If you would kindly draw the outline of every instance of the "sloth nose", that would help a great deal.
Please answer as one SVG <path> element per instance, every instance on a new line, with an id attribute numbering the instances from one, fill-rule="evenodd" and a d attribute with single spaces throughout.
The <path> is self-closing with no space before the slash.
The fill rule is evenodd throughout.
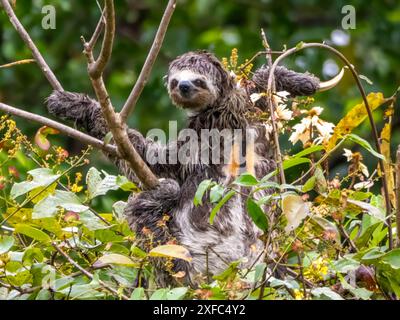
<path id="1" fill-rule="evenodd" d="M 179 91 L 180 89 L 181 93 L 186 94 L 189 92 L 192 86 L 190 82 L 191 81 L 181 81 L 179 84 Z"/>

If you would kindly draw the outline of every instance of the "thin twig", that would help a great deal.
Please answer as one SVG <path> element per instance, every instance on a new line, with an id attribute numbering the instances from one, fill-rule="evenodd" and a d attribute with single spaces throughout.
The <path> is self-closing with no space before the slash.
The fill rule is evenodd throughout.
<path id="1" fill-rule="evenodd" d="M 90 40 L 87 45 L 89 50 L 93 50 L 94 46 L 95 46 L 100 35 L 103 30 L 105 24 L 104 9 L 94 32 Z"/>
<path id="2" fill-rule="evenodd" d="M 2 65 L 0 65 L 0 69 L 4 68 L 8 68 L 13 67 L 19 65 L 27 64 L 37 61 L 33 59 L 24 59 L 22 60 L 16 61 Z"/>
<path id="3" fill-rule="evenodd" d="M 144 64 L 137 80 L 129 96 L 120 113 L 122 122 L 126 122 L 128 117 L 133 111 L 139 98 L 141 93 L 147 82 L 153 66 L 161 48 L 169 23 L 176 6 L 176 0 L 169 0 L 153 42 Z"/>
<path id="4" fill-rule="evenodd" d="M 0 0 L 3 7 L 10 21 L 22 39 L 31 51 L 34 58 L 37 63 L 47 79 L 55 90 L 64 91 L 62 86 L 46 62 L 34 43 L 25 29 L 19 20 L 16 16 L 8 0 Z"/>
<path id="5" fill-rule="evenodd" d="M 78 270 L 89 278 L 93 280 L 94 279 L 94 275 L 82 267 L 75 261 L 65 252 L 54 242 L 52 242 L 52 246 L 63 256 L 67 259 L 69 263 L 78 269 Z M 115 295 L 122 298 L 124 300 L 129 300 L 129 297 L 128 297 L 122 293 L 120 293 L 115 289 L 111 287 L 101 280 L 99 279 L 97 280 L 102 287 L 110 292 Z"/>
<path id="6" fill-rule="evenodd" d="M 107 63 L 111 59 L 112 48 L 115 31 L 115 19 L 114 4 L 113 0 L 106 0 L 105 13 L 105 19 L 106 19 L 103 43 L 98 61 L 94 61 L 92 49 L 84 42 L 85 54 L 88 61 L 88 71 L 93 87 L 102 110 L 103 115 L 112 134 L 118 149 L 119 155 L 128 162 L 138 178 L 143 184 L 146 189 L 154 189 L 159 183 L 157 178 L 139 155 L 132 144 L 128 136 L 126 124 L 121 120 L 120 116 L 116 114 L 105 85 L 102 75 Z"/>
<path id="7" fill-rule="evenodd" d="M 280 62 L 285 58 L 297 52 L 307 48 L 323 48 L 333 53 L 342 60 L 351 72 L 356 83 L 363 100 L 368 116 L 372 130 L 373 135 L 377 152 L 382 155 L 381 146 L 375 122 L 368 101 L 367 96 L 357 72 L 354 67 L 343 54 L 334 48 L 328 45 L 320 43 L 305 43 L 300 46 L 297 46 L 286 51 L 276 59 L 269 73 L 267 92 L 272 92 L 273 77 L 273 73 Z M 390 197 L 387 182 L 387 178 L 384 171 L 384 164 L 382 159 L 379 159 L 379 166 L 381 170 L 381 176 L 386 208 L 386 223 L 388 230 L 389 249 L 393 249 L 393 240 L 391 222 L 391 208 Z"/>
<path id="8" fill-rule="evenodd" d="M 58 122 L 39 115 L 28 112 L 8 105 L 0 102 L 0 111 L 31 121 L 36 122 L 42 125 L 56 129 L 64 134 L 84 143 L 105 151 L 113 155 L 117 155 L 117 150 L 114 145 L 106 144 L 104 142 L 84 133 L 62 124 Z"/>
<path id="9" fill-rule="evenodd" d="M 280 184 L 286 184 L 286 181 L 284 173 L 282 156 L 280 148 L 278 132 L 277 120 L 275 114 L 277 107 L 277 102 L 274 96 L 276 91 L 274 77 L 274 70 L 276 70 L 272 68 L 272 56 L 270 52 L 270 47 L 264 31 L 265 30 L 261 29 L 261 34 L 263 42 L 263 45 L 267 51 L 266 56 L 269 68 L 269 79 L 272 78 L 272 85 L 267 87 L 268 97 L 268 104 L 270 113 L 270 117 L 272 126 L 272 132 L 274 140 L 275 154 L 275 160 L 276 160 L 279 177 Z"/>
<path id="10" fill-rule="evenodd" d="M 106 26 L 103 39 L 102 46 L 98 59 L 93 63 L 88 66 L 88 70 L 89 74 L 92 79 L 99 79 L 103 73 L 103 72 L 111 57 L 114 40 L 115 32 L 115 19 L 114 0 L 105 0 L 105 22 Z M 97 27 L 92 38 L 93 40 L 96 36 L 96 32 L 99 32 Z M 92 51 L 93 47 L 89 48 L 85 48 L 85 50 L 90 49 L 88 50 Z"/>

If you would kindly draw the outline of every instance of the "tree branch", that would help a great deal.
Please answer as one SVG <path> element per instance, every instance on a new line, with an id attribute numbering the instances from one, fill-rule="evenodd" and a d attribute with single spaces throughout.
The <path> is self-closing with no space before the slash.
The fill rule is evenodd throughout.
<path id="1" fill-rule="evenodd" d="M 98 59 L 93 63 L 89 64 L 88 71 L 91 78 L 96 79 L 100 78 L 105 68 L 111 57 L 114 39 L 115 33 L 115 15 L 114 4 L 113 0 L 105 0 L 105 22 L 106 26 L 101 50 Z M 93 42 L 89 44 L 89 48 L 84 49 L 91 52 L 96 41 L 97 33 L 100 34 L 101 28 L 101 22 L 100 22 L 93 35 L 91 40 Z M 100 19 L 103 20 L 103 13 Z"/>
<path id="2" fill-rule="evenodd" d="M 109 144 L 105 144 L 104 142 L 84 133 L 65 125 L 42 116 L 25 111 L 8 105 L 0 102 L 0 111 L 4 112 L 8 114 L 22 118 L 31 121 L 36 122 L 42 125 L 50 127 L 56 129 L 62 133 L 75 139 L 79 141 L 97 148 L 109 153 L 113 155 L 117 155 L 117 150 L 115 146 Z"/>
<path id="3" fill-rule="evenodd" d="M 89 278 L 93 280 L 94 279 L 94 275 L 82 267 L 76 262 L 65 252 L 54 242 L 52 242 L 52 246 L 64 257 L 75 267 L 81 272 Z M 99 279 L 97 280 L 102 287 L 110 292 L 115 295 L 122 298 L 124 300 L 129 300 L 129 297 L 128 297 L 122 293 L 120 293 L 115 289 L 111 287 L 101 280 Z"/>
<path id="4" fill-rule="evenodd" d="M 344 55 L 333 47 L 320 43 L 305 43 L 300 46 L 297 46 L 286 51 L 276 59 L 270 70 L 267 87 L 267 92 L 272 98 L 272 93 L 273 75 L 278 64 L 285 58 L 297 52 L 307 48 L 323 48 L 333 53 L 342 60 L 351 72 L 356 83 L 363 100 L 368 116 L 372 130 L 373 135 L 377 152 L 382 155 L 381 146 L 375 122 L 373 118 L 372 112 L 368 102 L 366 94 L 359 77 L 354 67 Z M 385 174 L 383 160 L 379 158 L 379 166 L 381 169 L 381 176 L 386 208 L 386 223 L 388 230 L 389 249 L 392 249 L 393 245 L 393 240 L 391 222 L 391 206 L 389 192 L 387 182 L 387 178 Z"/>
<path id="5" fill-rule="evenodd" d="M 84 43 L 85 52 L 88 62 L 88 72 L 90 78 L 104 117 L 117 145 L 120 156 L 127 161 L 139 179 L 144 185 L 144 187 L 150 189 L 155 188 L 158 184 L 158 180 L 137 152 L 129 139 L 126 125 L 115 111 L 113 107 L 102 76 L 104 70 L 111 56 L 112 51 L 112 47 L 115 31 L 115 16 L 113 0 L 106 0 L 105 9 L 105 30 L 102 48 L 97 61 L 94 61 L 92 48 L 86 43 Z"/>
<path id="6" fill-rule="evenodd" d="M 55 90 L 64 91 L 62 86 L 46 62 L 32 40 L 27 32 L 16 16 L 8 0 L 0 0 L 3 7 L 10 21 L 25 43 L 29 47 L 36 62 L 40 67 L 45 76 Z"/>
<path id="7" fill-rule="evenodd" d="M 126 122 L 128 117 L 133 111 L 136 105 L 141 93 L 147 82 L 153 66 L 161 48 L 169 23 L 176 6 L 176 0 L 169 0 L 161 21 L 150 50 L 137 80 L 125 104 L 124 105 L 120 114 L 122 122 Z"/>

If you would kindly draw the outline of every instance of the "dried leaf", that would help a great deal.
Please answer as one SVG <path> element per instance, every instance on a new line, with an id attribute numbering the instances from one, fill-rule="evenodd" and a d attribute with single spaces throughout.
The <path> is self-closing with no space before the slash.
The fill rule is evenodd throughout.
<path id="1" fill-rule="evenodd" d="M 392 161 L 391 160 L 390 152 L 391 130 L 391 124 L 387 122 L 381 132 L 381 151 L 386 160 L 383 165 L 385 174 L 387 181 L 389 192 L 390 201 L 395 209 L 396 205 L 394 186 L 394 175 L 393 168 L 391 165 Z"/>
<path id="2" fill-rule="evenodd" d="M 138 263 L 136 263 L 128 257 L 120 254 L 112 253 L 110 254 L 106 254 L 99 258 L 92 266 L 97 267 L 109 264 L 120 265 L 132 267 L 138 267 Z"/>
<path id="3" fill-rule="evenodd" d="M 153 249 L 149 252 L 149 256 L 156 257 L 169 257 L 181 259 L 186 261 L 191 262 L 192 258 L 190 253 L 185 247 L 178 245 L 162 245 Z"/>
<path id="4" fill-rule="evenodd" d="M 365 106 L 363 102 L 353 107 L 339 122 L 336 126 L 333 134 L 327 144 L 326 149 L 328 151 L 332 150 L 336 144 L 337 140 L 343 136 L 352 132 L 354 128 L 358 127 L 367 117 L 367 111 Z M 369 105 L 372 111 L 376 109 L 380 106 L 386 101 L 382 93 L 378 92 L 379 93 L 372 93 L 368 94 L 367 99 Z"/>
<path id="5" fill-rule="evenodd" d="M 282 204 L 282 211 L 285 216 L 287 220 L 287 225 L 285 228 L 285 232 L 288 233 L 292 231 L 298 227 L 306 216 L 308 216 L 310 212 L 310 204 L 302 199 L 302 197 L 296 194 L 288 194 L 283 197 Z"/>

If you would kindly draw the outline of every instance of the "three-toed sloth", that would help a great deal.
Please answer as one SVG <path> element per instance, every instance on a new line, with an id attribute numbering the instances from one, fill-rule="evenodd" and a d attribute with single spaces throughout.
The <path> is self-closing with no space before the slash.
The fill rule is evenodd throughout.
<path id="1" fill-rule="evenodd" d="M 173 274 L 183 270 L 185 284 L 196 285 L 208 276 L 217 274 L 225 269 L 232 261 L 241 261 L 241 268 L 248 268 L 264 258 L 264 247 L 259 237 L 261 233 L 246 211 L 246 190 L 235 195 L 221 208 L 212 225 L 208 220 L 213 206 L 205 200 L 202 205 L 195 206 L 193 200 L 199 184 L 206 179 L 211 179 L 224 185 L 232 181 L 232 177 L 245 171 L 250 171 L 258 178 L 262 178 L 276 167 L 272 156 L 270 139 L 262 122 L 246 116 L 255 108 L 249 97 L 251 93 L 266 91 L 268 75 L 268 67 L 262 67 L 256 70 L 246 87 L 239 86 L 236 79 L 221 63 L 214 55 L 205 51 L 184 53 L 170 63 L 166 79 L 169 96 L 174 104 L 187 112 L 188 119 L 186 128 L 197 134 L 198 141 L 191 140 L 188 149 L 188 141 L 182 138 L 164 145 L 145 137 L 135 129 L 128 129 L 128 134 L 133 145 L 151 169 L 160 179 L 160 185 L 154 190 L 146 190 L 138 194 L 132 194 L 129 198 L 125 213 L 129 224 L 146 249 L 161 244 L 174 243 L 187 247 L 192 257 L 192 262 L 176 259 L 172 267 L 167 268 L 157 261 L 156 279 L 159 285 L 164 286 L 175 282 Z M 49 112 L 59 118 L 74 121 L 76 125 L 97 138 L 103 139 L 109 130 L 103 117 L 99 104 L 84 94 L 56 91 L 46 100 Z M 308 73 L 298 73 L 279 66 L 274 73 L 276 91 L 288 91 L 293 96 L 312 95 L 321 87 L 319 79 Z M 200 140 L 205 128 L 214 132 L 239 129 L 245 132 L 252 132 L 250 139 L 242 134 L 239 145 L 232 138 L 232 144 L 229 148 L 223 141 L 217 144 L 222 150 L 219 156 L 212 158 L 214 149 L 211 134 L 206 142 Z M 134 181 L 138 181 L 126 161 L 110 156 L 123 174 Z M 179 152 L 182 147 L 189 152 L 189 161 L 180 161 L 171 155 Z M 259 100 L 257 108 L 265 109 L 265 102 Z M 161 157 L 168 161 L 159 161 Z M 239 156 L 234 155 L 239 150 Z M 272 214 L 266 209 L 266 214 Z"/>

